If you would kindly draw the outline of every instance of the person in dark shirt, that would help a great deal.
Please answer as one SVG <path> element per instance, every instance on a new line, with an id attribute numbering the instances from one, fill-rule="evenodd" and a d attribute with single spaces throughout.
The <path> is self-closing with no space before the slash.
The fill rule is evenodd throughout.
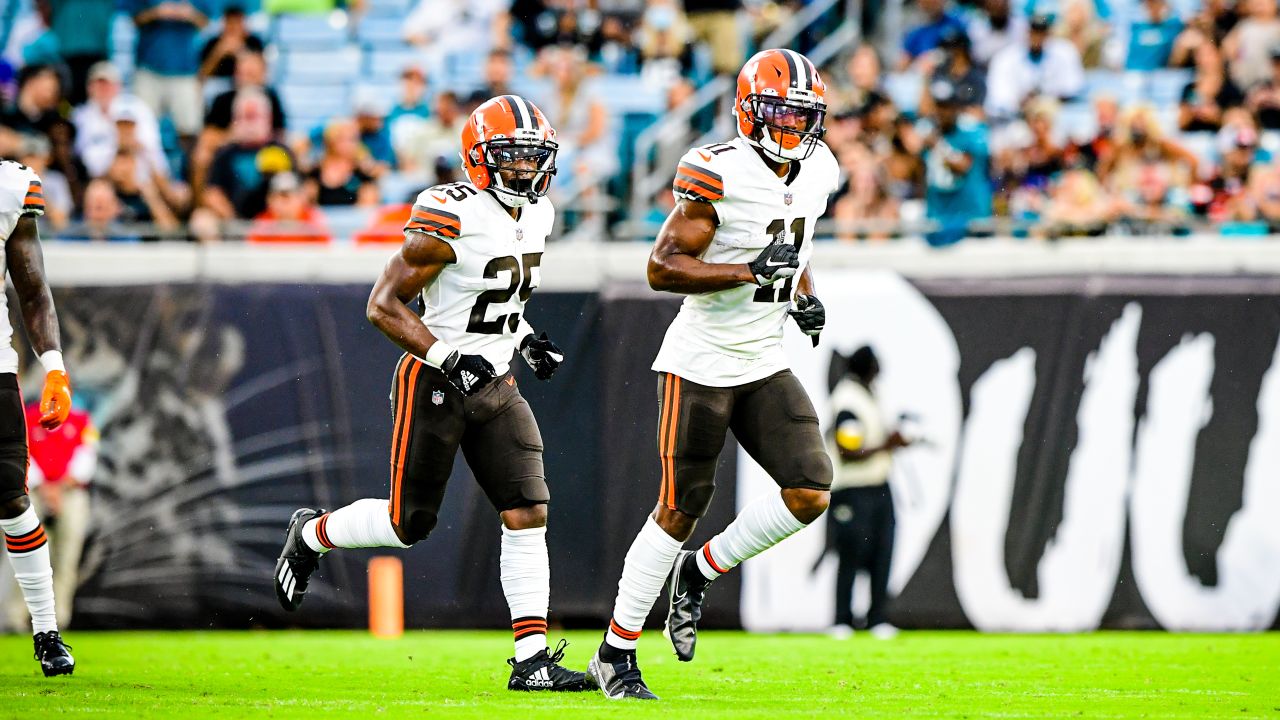
<path id="1" fill-rule="evenodd" d="M 31 65 L 23 68 L 17 73 L 18 93 L 14 103 L 0 112 L 0 124 L 22 134 L 27 134 L 48 136 L 52 128 L 61 118 L 56 111 L 62 96 L 61 79 L 55 68 L 49 65 Z"/>
<path id="2" fill-rule="evenodd" d="M 1251 90 L 1248 96 L 1248 106 L 1255 114 L 1261 127 L 1267 130 L 1280 130 L 1280 43 L 1271 49 L 1270 54 L 1272 77 L 1268 80 L 1255 86 Z"/>
<path id="3" fill-rule="evenodd" d="M 206 186 L 202 198 L 202 205 L 212 211 L 221 220 L 253 218 L 265 210 L 266 192 L 271 177 L 276 173 L 294 171 L 296 163 L 290 151 L 282 144 L 272 139 L 269 101 L 261 91 L 246 90 L 235 100 L 231 130 L 231 141 L 217 152 L 209 169 Z"/>
<path id="4" fill-rule="evenodd" d="M 275 90 L 267 85 L 267 68 L 265 59 L 261 51 L 246 48 L 235 55 L 234 88 L 218 95 L 213 100 L 205 117 L 205 127 L 224 131 L 228 129 L 232 120 L 232 107 L 239 92 L 246 88 L 255 88 L 260 90 L 266 95 L 271 107 L 272 132 L 281 133 L 285 128 L 285 117 L 282 104 Z"/>
<path id="5" fill-rule="evenodd" d="M 975 65 L 971 52 L 970 39 L 965 32 L 949 28 L 942 35 L 938 49 L 940 61 L 930 74 L 930 84 L 940 81 L 949 82 L 955 89 L 958 96 L 966 99 L 966 111 L 981 115 L 981 109 L 986 97 L 986 73 Z M 923 90 L 919 108 L 920 114 L 926 115 L 933 113 L 934 107 L 931 94 L 927 86 Z"/>
<path id="6" fill-rule="evenodd" d="M 1223 112 L 1228 108 L 1240 105 L 1244 100 L 1244 96 L 1225 72 L 1221 55 L 1216 47 L 1208 43 L 1202 43 L 1194 52 L 1196 71 L 1195 77 L 1185 87 L 1181 96 L 1178 123 L 1182 132 L 1216 131 L 1221 127 Z"/>
<path id="7" fill-rule="evenodd" d="M 199 76 L 203 79 L 217 78 L 223 80 L 229 85 L 234 77 L 236 65 L 236 57 L 241 51 L 248 50 L 261 54 L 265 47 L 263 41 L 255 35 L 251 33 L 247 25 L 244 8 L 237 5 L 229 5 L 223 11 L 223 29 L 218 35 L 209 39 L 201 50 Z"/>

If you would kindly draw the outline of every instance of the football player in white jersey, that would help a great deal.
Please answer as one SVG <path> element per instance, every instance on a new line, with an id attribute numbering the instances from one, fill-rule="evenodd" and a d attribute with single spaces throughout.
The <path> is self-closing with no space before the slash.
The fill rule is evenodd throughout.
<path id="1" fill-rule="evenodd" d="M 23 403 L 17 381 L 18 355 L 13 346 L 6 296 L 0 292 L 0 528 L 3 532 L 8 556 L 32 620 L 35 654 L 46 677 L 73 673 L 75 662 L 60 635 L 56 620 L 50 552 L 45 531 L 29 501 L 26 481 L 28 458 L 27 432 Z M 40 425 L 52 431 L 66 420 L 71 408 L 71 391 L 60 348 L 59 327 L 52 296 L 46 281 L 36 218 L 43 214 L 45 205 L 40 180 L 35 172 L 17 162 L 0 160 L 0 235 L 5 247 L 0 259 L 0 276 L 7 269 L 20 304 L 20 310 L 31 344 L 46 372 L 40 407 Z"/>
<path id="2" fill-rule="evenodd" d="M 654 699 L 636 664 L 635 647 L 645 619 L 666 581 L 670 603 L 666 630 L 681 661 L 692 660 L 705 589 L 712 580 L 812 523 L 827 509 L 832 473 L 813 405 L 789 368 L 780 343 L 788 315 L 814 340 L 826 321 L 809 266 L 814 228 L 839 180 L 839 164 L 822 140 L 826 88 L 811 62 L 797 52 L 774 49 L 758 53 L 740 70 L 734 107 L 740 136 L 728 142 L 692 149 L 680 161 L 673 187 L 678 202 L 662 227 L 649 260 L 648 279 L 653 289 L 686 295 L 681 311 L 670 327 L 652 368 L 659 373 L 660 422 L 657 435 L 662 474 L 658 504 L 627 553 L 611 624 L 588 670 L 608 698 Z M 681 549 L 712 500 L 716 462 L 730 428 L 741 445 L 777 482 L 781 490 L 751 502 L 725 530 L 695 552 Z"/>
<path id="3" fill-rule="evenodd" d="M 370 321 L 405 351 L 397 367 L 392 388 L 393 429 L 390 498 L 363 499 L 332 512 L 302 508 L 293 514 L 274 578 L 278 599 L 287 611 L 299 608 L 319 559 L 332 548 L 408 547 L 426 538 L 436 524 L 441 501 L 459 448 L 501 520 L 501 581 L 511 613 L 515 646 L 509 690 L 581 691 L 593 688 L 584 674 L 561 667 L 564 643 L 549 653 L 546 642 L 550 573 L 545 538 L 549 491 L 544 477 L 541 436 L 532 412 L 518 390 L 508 364 L 518 351 L 540 380 L 552 378 L 564 354 L 544 333 L 537 336 L 523 316 L 526 303 L 539 283 L 541 257 L 556 214 L 546 195 L 555 169 L 556 135 L 541 111 L 522 97 L 506 94 L 483 103 L 470 116 L 461 133 L 463 167 L 471 181 L 431 187 L 416 198 L 402 247 L 390 260 L 371 292 L 367 310 Z M 420 295 L 424 309 L 421 317 L 407 305 Z"/>

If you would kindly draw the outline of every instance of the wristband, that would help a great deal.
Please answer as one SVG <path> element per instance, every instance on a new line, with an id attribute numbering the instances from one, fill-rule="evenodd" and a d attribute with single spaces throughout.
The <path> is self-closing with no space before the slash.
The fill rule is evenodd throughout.
<path id="1" fill-rule="evenodd" d="M 65 372 L 65 366 L 62 352 L 58 350 L 50 350 L 40 355 L 38 359 L 41 364 L 45 369 L 47 373 L 57 371 Z"/>
<path id="2" fill-rule="evenodd" d="M 441 340 L 436 340 L 428 349 L 423 358 L 428 365 L 441 370 L 443 364 L 458 350 Z"/>

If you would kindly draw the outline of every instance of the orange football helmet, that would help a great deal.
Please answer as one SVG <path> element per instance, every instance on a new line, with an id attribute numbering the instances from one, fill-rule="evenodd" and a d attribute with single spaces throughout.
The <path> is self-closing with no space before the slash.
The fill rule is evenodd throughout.
<path id="1" fill-rule="evenodd" d="M 823 125 L 826 113 L 825 86 L 814 65 L 804 56 L 794 51 L 783 49 L 769 49 L 757 53 L 743 67 L 738 77 L 734 109 L 740 137 L 760 149 L 770 158 L 779 162 L 804 159 L 810 156 L 825 132 Z"/>
<path id="2" fill-rule="evenodd" d="M 461 143 L 463 167 L 473 185 L 479 190 L 490 190 L 508 207 L 519 207 L 546 195 L 549 189 L 552 175 L 556 173 L 555 161 L 558 145 L 555 140 L 556 133 L 542 112 L 532 103 L 517 95 L 505 95 L 488 100 L 478 106 L 465 123 L 461 133 Z"/>

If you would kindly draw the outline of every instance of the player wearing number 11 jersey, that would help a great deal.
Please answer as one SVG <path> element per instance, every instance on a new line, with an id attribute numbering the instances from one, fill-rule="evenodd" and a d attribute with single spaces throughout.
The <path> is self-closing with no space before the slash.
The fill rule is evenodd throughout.
<path id="1" fill-rule="evenodd" d="M 544 477 L 541 436 L 532 412 L 518 390 L 508 364 L 518 350 L 540 380 L 548 380 L 563 360 L 563 353 L 544 333 L 537 337 L 524 316 L 525 305 L 539 281 L 541 256 L 554 220 L 554 209 L 545 197 L 555 170 L 556 135 L 539 109 L 519 96 L 505 95 L 483 103 L 472 114 L 462 130 L 462 164 L 471 182 L 436 186 L 421 193 L 414 204 L 402 247 L 389 261 L 368 299 L 368 319 L 405 351 L 396 368 L 391 393 L 393 416 L 390 498 L 365 499 L 331 512 L 303 508 L 294 512 L 276 569 L 275 584 L 279 601 L 288 612 L 299 608 L 320 558 L 332 548 L 407 547 L 426 538 L 434 526 L 458 449 L 502 521 L 500 579 L 512 615 L 515 649 L 509 690 L 581 691 L 592 688 L 584 674 L 560 666 L 564 642 L 551 654 L 546 646 L 549 568 L 545 538 L 549 491 Z M 407 305 L 420 295 L 423 309 L 421 317 Z"/>
<path id="2" fill-rule="evenodd" d="M 692 660 L 704 594 L 713 579 L 798 531 L 821 515 L 828 505 L 832 474 L 813 406 L 788 365 L 780 344 L 788 315 L 814 340 L 826 321 L 809 266 L 814 226 L 839 182 L 838 163 L 822 141 L 826 89 L 811 61 L 794 51 L 766 49 L 749 60 L 739 75 L 735 108 L 739 136 L 729 142 L 690 150 L 681 160 L 673 183 L 677 204 L 659 234 L 647 268 L 652 288 L 686 295 L 682 309 L 670 327 L 652 368 L 658 372 L 660 484 L 657 506 L 627 553 L 611 623 L 588 670 L 608 698 L 655 699 L 640 676 L 634 649 L 645 619 L 666 581 L 669 604 L 666 628 L 680 661 Z M 753 500 L 722 533 L 693 553 L 681 549 L 712 500 L 716 463 L 729 429 L 741 445 L 776 481 L 781 491 Z"/>

